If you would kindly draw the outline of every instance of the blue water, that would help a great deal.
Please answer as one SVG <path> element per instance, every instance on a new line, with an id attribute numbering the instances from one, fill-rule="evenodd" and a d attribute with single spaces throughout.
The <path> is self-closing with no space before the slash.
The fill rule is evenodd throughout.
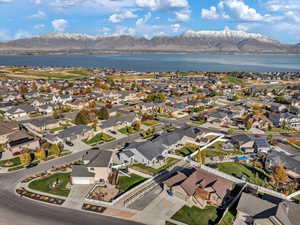
<path id="1" fill-rule="evenodd" d="M 96 67 L 107 68 L 113 68 L 129 70 L 133 70 L 141 72 L 151 72 L 182 71 L 198 71 L 221 72 L 241 71 L 248 72 L 279 72 L 292 71 L 290 72 L 300 71 L 300 55 L 236 55 L 214 54 L 152 54 L 132 55 L 103 54 L 99 55 L 47 55 L 25 56 L 0 56 L 0 65 L 16 65 L 39 66 L 44 66 L 63 67 L 67 66 L 76 67 L 87 67 L 92 68 Z"/>

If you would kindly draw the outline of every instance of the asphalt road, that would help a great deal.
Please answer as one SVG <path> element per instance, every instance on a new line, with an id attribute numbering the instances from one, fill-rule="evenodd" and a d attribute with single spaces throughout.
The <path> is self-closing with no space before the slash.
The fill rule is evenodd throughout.
<path id="1" fill-rule="evenodd" d="M 59 166 L 79 159 L 85 152 L 81 152 L 75 154 L 43 163 L 34 168 L 23 170 L 15 173 L 7 174 L 0 174 L 0 225 L 97 225 L 138 225 L 139 223 L 91 213 L 69 209 L 58 206 L 54 206 L 31 200 L 25 197 L 21 197 L 15 194 L 15 187 L 19 181 L 29 176 L 49 169 L 53 166 Z M 113 142 L 108 144 L 113 146 Z"/>

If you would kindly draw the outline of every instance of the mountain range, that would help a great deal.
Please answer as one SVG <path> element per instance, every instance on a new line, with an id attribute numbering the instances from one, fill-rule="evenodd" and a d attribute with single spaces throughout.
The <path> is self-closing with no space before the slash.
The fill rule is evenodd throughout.
<path id="1" fill-rule="evenodd" d="M 150 39 L 144 37 L 140 37 L 125 35 L 97 36 L 93 36 L 81 34 L 59 33 L 51 33 L 34 37 L 21 39 L 0 43 L 0 54 L 47 54 L 47 52 L 66 52 L 70 53 L 83 52 L 97 53 L 102 52 L 145 52 L 149 51 L 154 52 L 190 52 L 197 53 L 212 52 L 235 53 L 283 53 L 300 54 L 300 44 L 292 45 L 284 44 L 260 34 L 249 33 L 242 31 L 238 31 L 226 29 L 219 31 L 197 31 L 189 30 L 180 35 L 174 36 L 156 36 Z"/>

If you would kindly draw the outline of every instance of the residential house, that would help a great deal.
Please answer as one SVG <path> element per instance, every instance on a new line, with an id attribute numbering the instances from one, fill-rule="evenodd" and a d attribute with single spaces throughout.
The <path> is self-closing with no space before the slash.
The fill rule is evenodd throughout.
<path id="1" fill-rule="evenodd" d="M 259 197 L 249 193 L 242 193 L 239 202 L 237 206 L 237 213 L 236 220 L 234 224 L 263 225 L 298 225 L 300 220 L 300 205 L 289 201 L 284 201 L 271 196 L 270 195 Z"/>
<path id="2" fill-rule="evenodd" d="M 176 197 L 185 201 L 186 201 L 187 205 L 191 206 L 195 205 L 201 208 L 205 208 L 208 205 L 218 206 L 216 207 L 222 206 L 222 204 L 230 192 L 234 183 L 226 179 L 207 172 L 203 170 L 194 168 L 191 168 L 187 171 L 177 172 L 175 175 L 163 182 L 164 188 L 167 192 L 171 193 Z"/>
<path id="3" fill-rule="evenodd" d="M 91 127 L 84 125 L 77 125 L 65 129 L 58 134 L 57 137 L 64 141 L 72 141 L 85 139 L 93 137 L 94 135 L 93 129 Z"/>
<path id="4" fill-rule="evenodd" d="M 294 156 L 290 156 L 284 153 L 285 152 L 280 152 L 273 150 L 269 152 L 265 161 L 265 166 L 270 172 L 273 170 L 276 165 L 280 164 L 284 166 L 289 177 L 298 181 L 299 183 L 300 181 L 300 157 Z"/>
<path id="5" fill-rule="evenodd" d="M 60 126 L 59 120 L 57 120 L 52 117 L 41 117 L 43 118 L 39 118 L 33 119 L 23 122 L 23 125 L 28 129 L 36 131 L 41 133 L 45 131 L 46 130 L 48 130 L 56 128 Z"/>
<path id="6" fill-rule="evenodd" d="M 8 140 L 8 135 L 9 135 L 20 129 L 19 127 L 19 123 L 15 121 L 0 121 L 0 128 L 1 126 L 0 133 L 0 144 L 5 144 Z"/>
<path id="7" fill-rule="evenodd" d="M 7 142 L 7 148 L 13 153 L 20 152 L 24 150 L 34 150 L 40 147 L 40 144 L 39 139 L 36 138 L 30 135 L 24 131 L 23 130 L 19 130 L 12 133 L 7 136 L 8 141 Z"/>
<path id="8" fill-rule="evenodd" d="M 103 131 L 110 130 L 117 130 L 124 127 L 128 126 L 132 126 L 131 125 L 134 121 L 138 120 L 137 115 L 134 113 L 128 113 L 123 115 L 119 117 L 112 117 L 107 120 L 101 121 L 101 123 L 100 127 Z"/>
<path id="9" fill-rule="evenodd" d="M 254 142 L 253 138 L 246 134 L 239 134 L 231 137 L 231 142 L 239 149 L 245 152 L 246 153 L 253 153 L 255 149 L 254 148 Z"/>
<path id="10" fill-rule="evenodd" d="M 53 95 L 52 100 L 53 103 L 57 103 L 66 104 L 68 102 L 72 101 L 72 99 L 73 99 L 71 95 Z"/>
<path id="11" fill-rule="evenodd" d="M 32 112 L 33 113 L 37 111 L 36 110 L 33 106 L 24 104 L 20 105 L 19 105 L 11 107 L 11 108 L 4 113 L 5 117 L 12 120 L 20 120 L 28 118 Z"/>
<path id="12" fill-rule="evenodd" d="M 82 160 L 83 160 L 84 164 L 82 165 L 73 165 L 72 170 L 71 176 L 72 180 L 72 184 L 92 184 L 97 183 L 108 184 L 109 182 L 109 177 L 111 176 L 112 172 L 112 167 L 111 169 L 112 164 L 113 152 L 111 151 L 101 150 L 97 149 L 93 149 L 88 151 L 87 151 Z"/>

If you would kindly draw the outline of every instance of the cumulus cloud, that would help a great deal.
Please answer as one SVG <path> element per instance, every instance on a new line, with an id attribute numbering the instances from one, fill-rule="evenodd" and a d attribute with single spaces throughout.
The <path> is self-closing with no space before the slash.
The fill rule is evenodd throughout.
<path id="1" fill-rule="evenodd" d="M 202 18 L 211 20 L 215 20 L 220 18 L 220 16 L 217 12 L 217 8 L 215 6 L 211 6 L 210 9 L 203 9 L 201 10 L 201 14 Z"/>
<path id="2" fill-rule="evenodd" d="M 181 27 L 181 25 L 179 24 L 172 24 L 171 26 L 172 32 L 176 33 L 180 31 Z"/>
<path id="3" fill-rule="evenodd" d="M 67 21 L 64 19 L 55 19 L 57 20 L 53 20 L 51 23 L 53 27 L 56 32 L 64 32 L 68 25 L 68 21 Z"/>
<path id="4" fill-rule="evenodd" d="M 45 25 L 43 24 L 36 24 L 34 27 L 34 29 L 41 29 L 45 27 Z"/>
<path id="5" fill-rule="evenodd" d="M 140 18 L 136 21 L 136 25 L 139 26 L 146 24 L 151 18 L 152 16 L 151 12 L 148 12 L 144 17 Z"/>
<path id="6" fill-rule="evenodd" d="M 136 0 L 136 6 L 141 8 L 145 8 L 149 9 L 153 11 L 174 11 L 187 8 L 189 7 L 189 4 L 187 0 Z"/>
<path id="7" fill-rule="evenodd" d="M 113 23 L 118 23 L 123 21 L 124 20 L 129 19 L 133 19 L 139 17 L 131 11 L 129 10 L 123 10 L 117 13 L 112 14 L 109 18 L 108 20 Z"/>
<path id="8" fill-rule="evenodd" d="M 269 0 L 265 2 L 264 5 L 267 10 L 274 12 L 291 11 L 292 9 L 292 11 L 296 10 L 300 11 L 300 7 L 299 0 Z"/>
<path id="9" fill-rule="evenodd" d="M 37 13 L 34 14 L 29 17 L 29 18 L 36 19 L 41 19 L 46 18 L 46 13 L 40 10 L 38 10 Z"/>

